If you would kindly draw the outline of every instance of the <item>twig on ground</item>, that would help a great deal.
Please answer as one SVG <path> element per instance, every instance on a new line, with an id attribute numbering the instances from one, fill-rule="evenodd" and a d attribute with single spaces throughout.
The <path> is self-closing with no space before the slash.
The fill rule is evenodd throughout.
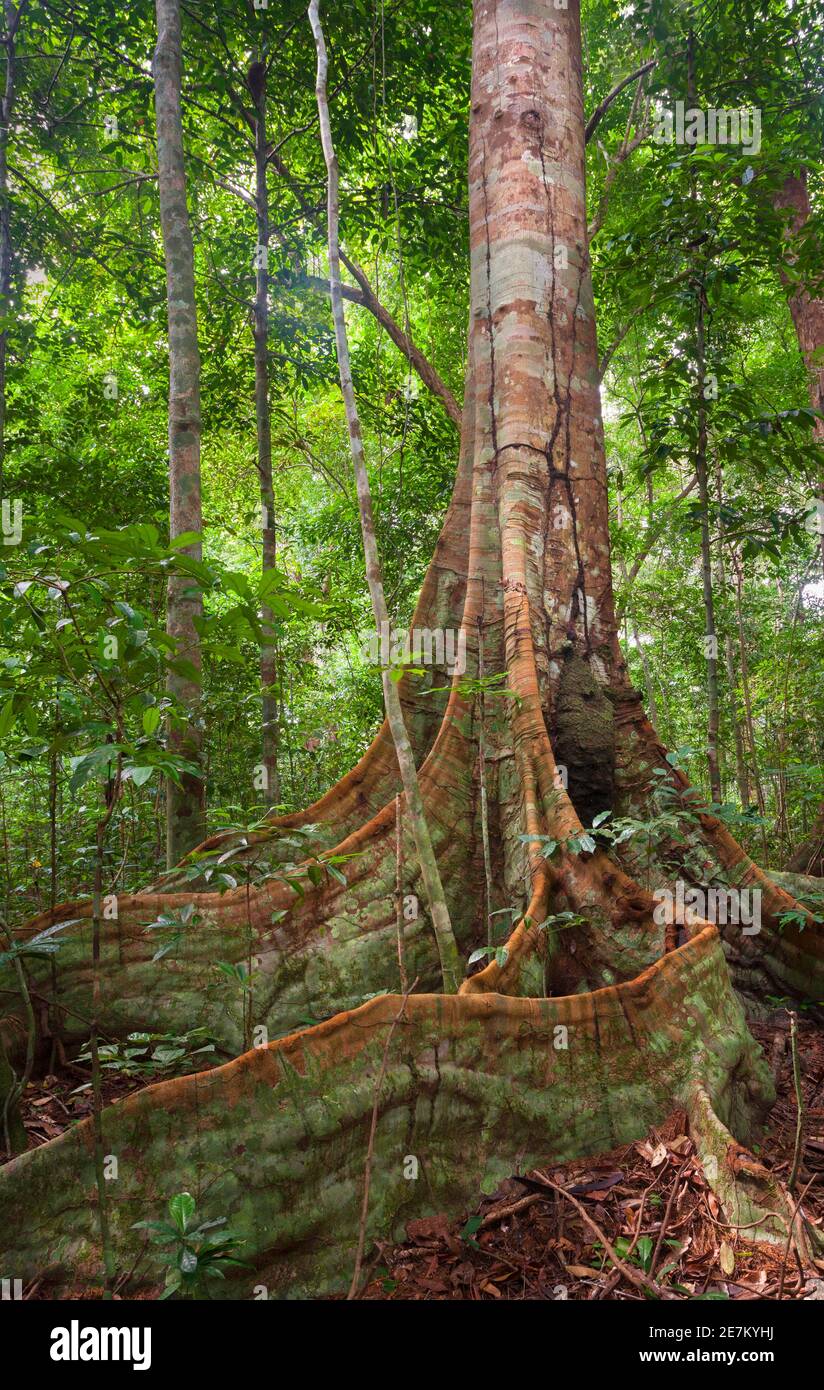
<path id="1" fill-rule="evenodd" d="M 369 1138 L 364 1173 L 364 1188 L 353 1277 L 347 1296 L 347 1301 L 354 1300 L 357 1295 L 363 1259 L 374 1147 L 381 1091 L 387 1068 L 390 1045 L 396 1026 L 404 1016 L 409 995 L 416 987 L 419 977 L 416 977 L 411 987 L 405 991 L 400 1008 L 389 1029 L 383 1051 L 381 1066 L 376 1086 L 371 1118 Z"/>
<path id="2" fill-rule="evenodd" d="M 549 1202 L 550 1198 L 533 1193 L 508 1204 L 503 1205 L 490 1211 L 482 1220 L 479 1230 L 483 1230 L 524 1210 L 539 1202 Z"/>
<path id="3" fill-rule="evenodd" d="M 634 1270 L 620 1258 L 604 1233 L 580 1202 L 566 1190 L 539 1172 L 538 1177 L 541 1182 L 568 1200 L 576 1209 L 581 1217 L 596 1235 L 613 1264 L 634 1287 L 652 1294 L 656 1299 L 675 1300 L 677 1296 L 657 1284 L 640 1270 Z"/>
<path id="4" fill-rule="evenodd" d="M 778 1301 L 783 1299 L 786 1271 L 793 1239 L 793 1234 L 797 1217 L 799 1213 L 802 1201 L 817 1175 L 813 1175 L 808 1182 L 795 1204 L 789 1224 L 787 1239 L 784 1252 L 777 1296 Z"/>
<path id="5" fill-rule="evenodd" d="M 793 1080 L 797 1111 L 795 1143 L 791 1170 L 787 1185 L 788 1191 L 792 1194 L 797 1180 L 801 1162 L 803 1147 L 803 1133 L 804 1111 L 801 1084 L 800 1065 L 798 1049 L 797 1028 L 797 1015 L 792 1011 L 788 1011 L 790 1022 L 790 1040 Z"/>
<path id="6" fill-rule="evenodd" d="M 640 1237 L 646 1201 L 648 1195 L 659 1179 L 657 1179 L 645 1189 L 640 1202 L 635 1230 L 626 1253 L 626 1259 L 631 1258 Z M 605 1285 L 600 1289 L 596 1291 L 595 1299 L 599 1301 L 609 1296 L 620 1281 L 621 1274 L 620 1270 L 614 1270 L 610 1275 Z"/>
<path id="7" fill-rule="evenodd" d="M 679 1185 L 681 1176 L 692 1156 L 688 1155 L 682 1162 L 677 1171 L 673 1185 L 670 1192 L 649 1267 L 649 1276 L 653 1278 L 657 1261 L 668 1225 L 673 1204 Z"/>

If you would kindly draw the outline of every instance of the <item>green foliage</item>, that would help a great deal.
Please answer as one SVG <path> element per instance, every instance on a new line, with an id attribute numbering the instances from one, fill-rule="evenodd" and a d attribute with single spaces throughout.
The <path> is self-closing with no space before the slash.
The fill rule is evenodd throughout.
<path id="1" fill-rule="evenodd" d="M 152 958 L 154 962 L 176 953 L 184 941 L 188 930 L 196 928 L 201 919 L 194 904 L 190 902 L 179 908 L 167 908 L 160 912 L 157 918 L 146 926 L 146 932 L 155 932 L 160 943 Z"/>
<path id="2" fill-rule="evenodd" d="M 225 1227 L 226 1217 L 205 1221 L 197 1220 L 195 1199 L 186 1191 L 171 1198 L 168 1205 L 169 1221 L 143 1221 L 134 1223 L 133 1229 L 146 1231 L 151 1245 L 159 1247 L 157 1254 L 165 1269 L 165 1287 L 161 1300 L 175 1296 L 183 1298 L 209 1297 L 209 1281 L 225 1279 L 228 1268 L 246 1267 L 237 1255 L 243 1242 Z"/>
<path id="3" fill-rule="evenodd" d="M 100 1068 L 128 1077 L 149 1081 L 172 1075 L 181 1075 L 206 1066 L 215 1050 L 214 1044 L 206 1041 L 208 1034 L 206 1028 L 194 1028 L 182 1034 L 172 1034 L 139 1032 L 128 1034 L 126 1041 L 99 1045 Z M 91 1062 L 91 1052 L 87 1049 L 78 1055 L 78 1062 Z"/>
<path id="4" fill-rule="evenodd" d="M 481 960 L 489 958 L 494 960 L 497 965 L 502 968 L 505 965 L 508 958 L 508 949 L 504 946 L 490 946 L 486 945 L 476 949 L 470 955 L 468 959 L 468 965 L 472 965 Z"/>
<path id="5" fill-rule="evenodd" d="M 9 158 L 12 263 L 2 494 L 24 500 L 23 543 L 3 547 L 0 601 L 0 731 L 7 851 L 0 876 L 10 921 L 86 890 L 104 788 L 120 787 L 105 854 L 106 880 L 133 889 L 155 876 L 163 783 L 192 769 L 167 749 L 168 728 L 183 717 L 164 690 L 167 671 L 195 674 L 165 633 L 164 594 L 169 575 L 182 575 L 204 596 L 202 693 L 210 826 L 251 825 L 271 808 L 251 780 L 260 745 L 259 651 L 264 635 L 276 645 L 281 808 L 291 811 L 317 798 L 361 757 L 382 720 L 380 674 L 359 653 L 358 634 L 371 625 L 326 297 L 319 290 L 325 244 L 313 81 L 314 51 L 302 4 L 283 0 L 275 45 L 269 12 L 207 3 L 184 11 L 183 118 L 202 357 L 204 533 L 201 562 L 167 545 L 166 320 L 150 65 L 155 20 L 151 6 L 62 8 L 44 0 L 22 22 Z M 721 816 L 761 860 L 779 866 L 809 828 L 824 790 L 816 732 L 824 713 L 824 603 L 811 506 L 823 455 L 786 298 L 792 286 L 821 284 L 822 111 L 810 81 L 824 57 L 814 2 L 674 6 L 664 0 L 620 12 L 610 0 L 583 4 L 586 112 L 648 57 L 643 99 L 665 108 L 686 96 L 686 45 L 699 106 L 756 107 L 764 113 L 761 150 L 643 142 L 616 166 L 637 87 L 631 82 L 605 112 L 587 149 L 594 289 L 601 346 L 613 555 L 624 654 L 666 744 L 696 748 L 689 776 L 706 798 L 706 676 L 699 557 L 703 508 L 691 483 L 697 442 L 695 316 L 701 294 L 707 305 L 707 367 L 719 389 L 707 403 L 710 522 L 719 649 L 732 642 L 732 668 L 721 668 Z M 421 346 L 458 398 L 463 386 L 469 260 L 466 179 L 471 8 L 420 3 L 394 6 L 343 5 L 330 18 L 335 136 L 342 170 L 342 222 L 348 252 L 363 265 L 385 306 Z M 452 490 L 457 433 L 372 316 L 349 305 L 353 364 L 393 623 L 407 624 Z M 256 233 L 245 71 L 260 42 L 267 43 L 269 128 L 286 170 L 270 165 L 270 393 L 278 567 L 261 583 L 250 306 Z M 804 167 L 813 216 L 790 246 L 774 193 Z M 643 827 L 643 816 L 622 841 L 627 853 L 678 830 L 671 821 Z M 209 882 L 227 890 L 253 872 L 232 861 L 202 865 Z M 295 891 L 337 876 L 329 860 L 293 876 Z M 565 848 L 575 854 L 618 842 L 589 828 Z M 505 672 L 487 674 L 483 697 L 512 699 Z M 744 733 L 745 778 L 736 769 L 736 737 Z M 459 688 L 471 700 L 482 686 L 468 674 Z M 49 871 L 52 843 L 60 842 L 55 884 Z M 57 826 L 47 809 L 56 783 Z M 274 616 L 264 634 L 263 600 Z"/>

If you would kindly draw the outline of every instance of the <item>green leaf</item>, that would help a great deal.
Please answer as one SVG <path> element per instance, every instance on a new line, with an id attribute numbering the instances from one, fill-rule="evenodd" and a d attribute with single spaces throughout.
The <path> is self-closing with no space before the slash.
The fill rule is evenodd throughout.
<path id="1" fill-rule="evenodd" d="M 176 674 L 200 687 L 202 680 L 201 673 L 191 660 L 180 657 L 168 660 L 168 667 Z"/>
<path id="2" fill-rule="evenodd" d="M 14 723 L 14 694 L 7 699 L 0 712 L 0 738 L 8 734 Z"/>
<path id="3" fill-rule="evenodd" d="M 142 765 L 140 766 L 130 766 L 125 769 L 124 773 L 124 777 L 131 780 L 135 785 L 139 787 L 147 783 L 157 769 L 153 766 Z"/>
<path id="4" fill-rule="evenodd" d="M 476 1244 L 471 1238 L 479 1231 L 483 1223 L 483 1217 L 476 1214 L 469 1218 L 463 1227 L 460 1233 L 461 1239 Z"/>
<path id="5" fill-rule="evenodd" d="M 142 720 L 142 725 L 145 733 L 150 736 L 154 734 L 161 722 L 161 712 L 157 706 L 150 706 L 143 711 Z"/>
<path id="6" fill-rule="evenodd" d="M 188 1223 L 195 1212 L 196 1206 L 194 1198 L 187 1191 L 176 1195 L 169 1200 L 169 1213 L 176 1227 L 181 1234 L 185 1234 Z"/>

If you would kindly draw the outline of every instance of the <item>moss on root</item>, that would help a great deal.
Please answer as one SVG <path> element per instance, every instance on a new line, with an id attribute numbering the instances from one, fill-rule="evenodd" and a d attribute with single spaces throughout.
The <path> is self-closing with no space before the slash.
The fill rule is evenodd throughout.
<path id="1" fill-rule="evenodd" d="M 368 1222 L 369 1238 L 399 1236 L 408 1218 L 461 1206 L 517 1169 L 605 1150 L 639 1137 L 677 1106 L 690 1104 L 699 1077 L 714 1113 L 746 1144 L 772 1101 L 772 1083 L 734 996 L 716 933 L 709 929 L 629 983 L 559 999 L 514 999 L 499 995 L 411 996 L 392 1036 L 381 1095 Z M 216 1296 L 250 1298 L 260 1283 L 273 1295 L 301 1297 L 344 1288 L 351 1273 L 370 1120 L 384 1047 L 403 1000 L 392 994 L 236 1059 L 211 1072 L 161 1083 L 104 1111 L 104 1148 L 118 1159 L 118 1177 L 109 1184 L 113 1236 L 120 1270 L 130 1269 L 141 1250 L 133 1222 L 159 1216 L 170 1196 L 184 1188 L 195 1194 L 205 1218 L 225 1216 L 244 1240 L 243 1255 L 251 1266 L 216 1288 Z M 52 1296 L 65 1296 L 88 1280 L 98 1261 L 91 1126 L 85 1123 L 16 1160 L 0 1173 L 0 1251 L 3 1273 L 26 1279 L 44 1278 Z"/>

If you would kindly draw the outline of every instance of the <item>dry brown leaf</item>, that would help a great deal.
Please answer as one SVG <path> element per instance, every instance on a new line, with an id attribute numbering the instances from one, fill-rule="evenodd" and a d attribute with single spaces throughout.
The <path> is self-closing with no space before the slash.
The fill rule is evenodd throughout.
<path id="1" fill-rule="evenodd" d="M 672 1152 L 683 1155 L 690 1151 L 693 1143 L 687 1135 L 682 1134 L 678 1136 L 673 1140 L 668 1143 L 668 1147 Z"/>

